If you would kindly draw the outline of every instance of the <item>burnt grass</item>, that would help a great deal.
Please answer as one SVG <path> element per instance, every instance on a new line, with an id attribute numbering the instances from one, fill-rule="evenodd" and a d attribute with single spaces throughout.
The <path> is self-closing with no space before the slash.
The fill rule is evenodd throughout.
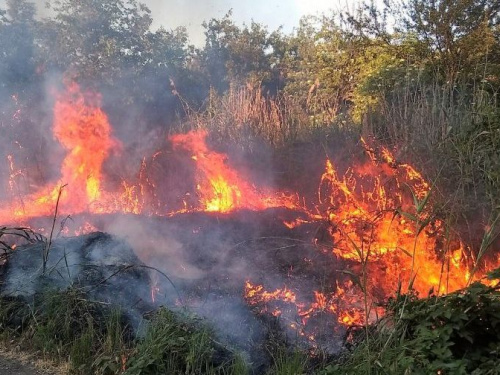
<path id="1" fill-rule="evenodd" d="M 294 304 L 288 302 L 250 303 L 244 296 L 245 281 L 250 281 L 253 285 L 262 284 L 267 292 L 286 287 L 297 295 L 297 302 L 314 303 L 314 291 L 335 292 L 328 289 L 336 284 L 337 271 L 345 266 L 329 252 L 332 246 L 327 222 L 313 221 L 291 229 L 283 223 L 306 218 L 302 212 L 278 208 L 259 211 L 242 210 L 226 214 L 195 212 L 166 217 L 154 217 L 118 214 L 104 215 L 77 215 L 64 222 L 70 233 L 87 222 L 102 231 L 81 236 L 65 238 L 56 231 L 49 259 L 59 268 L 49 276 L 41 276 L 36 283 L 40 287 L 31 294 L 15 293 L 12 284 L 20 280 L 9 280 L 17 266 L 25 274 L 27 286 L 31 284 L 40 264 L 43 243 L 17 247 L 2 268 L 2 305 L 9 301 L 9 308 L 5 309 L 4 324 L 18 333 L 29 326 L 30 310 L 35 307 L 43 310 L 47 291 L 76 291 L 81 294 L 79 299 L 93 301 L 92 307 L 72 320 L 85 322 L 88 313 L 95 317 L 96 330 L 104 334 L 106 317 L 114 306 L 120 309 L 123 327 L 128 327 L 126 343 L 144 335 L 138 317 L 148 321 L 162 305 L 180 317 L 188 315 L 196 317 L 195 322 L 186 321 L 186 330 L 208 327 L 214 338 L 214 366 L 229 363 L 234 353 L 239 353 L 252 368 L 252 373 L 265 373 L 273 364 L 275 353 L 283 348 L 314 353 L 306 335 L 316 336 L 316 345 L 328 357 L 341 351 L 346 332 L 345 328 L 336 323 L 336 315 L 319 312 L 310 318 L 301 335 L 298 330 L 289 327 L 294 323 L 300 327 L 300 317 Z M 37 218 L 30 224 L 36 228 L 47 228 L 51 218 Z M 67 253 L 80 252 L 82 259 L 68 261 Z M 82 269 L 67 269 L 73 266 L 67 262 L 85 265 Z M 276 318 L 271 312 L 278 308 L 282 314 Z M 73 281 L 65 284 L 60 281 L 68 279 L 68 272 Z M 153 302 L 151 294 L 152 285 L 156 291 Z"/>

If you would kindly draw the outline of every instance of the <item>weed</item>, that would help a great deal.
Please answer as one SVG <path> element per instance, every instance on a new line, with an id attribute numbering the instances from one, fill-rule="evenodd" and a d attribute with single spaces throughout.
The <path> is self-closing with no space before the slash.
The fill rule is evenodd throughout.
<path id="1" fill-rule="evenodd" d="M 296 350 L 292 351 L 291 352 L 282 347 L 280 347 L 275 355 L 273 355 L 273 361 L 274 363 L 272 367 L 268 372 L 268 375 L 300 375 L 306 373 L 306 369 L 308 361 L 307 356 L 303 353 Z"/>
<path id="2" fill-rule="evenodd" d="M 169 310 L 162 308 L 154 316 L 148 327 L 145 337 L 139 341 L 133 353 L 127 361 L 125 374 L 129 375 L 140 374 L 156 374 L 160 373 L 183 374 L 219 374 L 228 373 L 226 367 L 235 368 L 243 374 L 244 368 L 241 359 L 235 360 L 231 359 L 230 354 L 212 339 L 209 330 L 190 319 L 181 319 Z"/>

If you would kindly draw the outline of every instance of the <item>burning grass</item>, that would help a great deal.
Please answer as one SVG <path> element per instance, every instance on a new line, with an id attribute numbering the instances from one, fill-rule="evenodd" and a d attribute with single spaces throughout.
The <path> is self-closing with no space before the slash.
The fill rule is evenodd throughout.
<path id="1" fill-rule="evenodd" d="M 150 296 L 153 304 L 182 305 L 207 317 L 214 316 L 212 324 L 227 335 L 229 322 L 243 322 L 227 341 L 237 341 L 257 327 L 259 319 L 275 320 L 287 338 L 294 337 L 296 345 L 316 353 L 337 353 L 341 348 L 341 339 L 353 327 L 364 327 L 366 341 L 371 337 L 369 326 L 386 314 L 387 299 L 403 293 L 404 307 L 413 306 L 415 295 L 440 297 L 474 284 L 484 270 L 498 266 L 499 260 L 487 255 L 498 235 L 498 219 L 492 220 L 478 249 L 461 238 L 444 212 L 434 209 L 439 201 L 436 185 L 426 180 L 415 167 L 396 158 L 391 150 L 368 139 L 362 139 L 349 149 L 349 164 L 330 156 L 328 146 L 320 161 L 316 151 L 313 170 L 324 169 L 316 175 L 306 168 L 299 168 L 309 189 L 292 191 L 288 186 L 276 189 L 276 184 L 259 184 L 225 153 L 210 146 L 207 130 L 200 130 L 166 136 L 160 148 L 143 157 L 134 177 L 121 176 L 118 181 L 108 174 L 105 165 L 112 153 L 117 158 L 123 145 L 113 137 L 110 120 L 100 106 L 100 95 L 90 92 L 81 92 L 76 84 L 71 84 L 55 99 L 53 135 L 66 151 L 57 183 L 49 182 L 25 195 L 12 192 L 13 200 L 0 209 L 0 220 L 14 220 L 37 227 L 37 222 L 54 211 L 67 217 L 61 222 L 60 235 L 79 234 L 96 230 L 106 230 L 129 239 L 140 259 L 167 274 L 168 284 L 152 279 L 147 291 L 133 292 Z M 196 331 L 187 339 L 175 325 L 183 326 L 168 312 L 162 310 L 155 321 L 162 336 L 152 331 L 135 349 L 138 356 L 127 367 L 128 371 L 170 371 L 219 373 L 243 370 L 238 359 L 219 360 L 215 357 L 220 349 L 205 331 Z M 59 347 L 58 340 L 41 339 L 54 353 L 62 350 L 75 361 L 74 367 L 89 371 L 88 358 L 100 352 L 93 343 L 105 329 L 93 323 L 89 312 L 78 316 L 84 327 L 75 333 L 77 349 Z M 288 356 L 276 349 L 273 372 L 304 371 L 305 366 L 300 355 Z M 19 175 L 11 156 L 9 187 L 19 186 Z M 115 359 L 106 362 L 118 372 L 124 361 Z M 61 245 L 58 260 L 67 262 L 66 249 Z M 34 232 L 19 230 L 29 241 Z M 367 355 L 371 365 L 380 360 Z M 176 356 L 164 356 L 165 352 L 177 352 Z M 165 337 L 174 337 L 175 342 L 165 341 Z M 105 261 L 110 256 L 105 254 L 98 261 Z M 71 230 L 72 220 L 79 223 Z M 372 351 L 368 340 L 365 350 Z M 172 285 L 176 293 L 169 293 Z"/>

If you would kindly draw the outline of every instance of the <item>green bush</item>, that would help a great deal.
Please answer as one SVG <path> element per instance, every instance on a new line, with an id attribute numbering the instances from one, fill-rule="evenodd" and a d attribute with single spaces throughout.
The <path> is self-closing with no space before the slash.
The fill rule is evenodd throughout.
<path id="1" fill-rule="evenodd" d="M 445 296 L 431 296 L 425 299 L 419 299 L 414 294 L 400 295 L 390 301 L 387 307 L 387 316 L 369 330 L 369 340 L 364 336 L 342 363 L 332 364 L 324 370 L 322 374 L 363 374 L 367 373 L 380 374 L 499 374 L 498 364 L 500 359 L 500 294 L 498 285 L 493 287 L 477 282 L 465 289 Z"/>

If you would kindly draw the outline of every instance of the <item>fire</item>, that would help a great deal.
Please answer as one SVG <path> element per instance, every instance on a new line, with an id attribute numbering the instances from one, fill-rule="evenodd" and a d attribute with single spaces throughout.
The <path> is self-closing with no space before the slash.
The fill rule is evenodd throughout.
<path id="1" fill-rule="evenodd" d="M 331 255 L 344 263 L 346 276 L 329 287 L 330 292 L 311 291 L 313 297 L 291 300 L 284 299 L 282 289 L 269 291 L 262 285 L 251 285 L 248 281 L 244 292 L 248 303 L 259 306 L 263 303 L 293 302 L 302 321 L 303 327 L 296 326 L 298 330 L 306 327 L 309 318 L 320 311 L 328 313 L 342 325 L 360 325 L 378 319 L 384 312 L 377 304 L 395 293 L 401 285 L 402 293 L 412 289 L 422 296 L 426 296 L 430 293 L 445 294 L 465 287 L 470 281 L 469 265 L 462 255 L 470 252 L 459 238 L 448 238 L 445 222 L 433 215 L 428 203 L 432 188 L 411 165 L 399 163 L 388 149 L 384 148 L 377 152 L 361 140 L 369 158 L 364 162 L 350 167 L 341 175 L 331 159 L 326 160 L 318 191 L 319 208 L 324 210 L 331 240 Z M 284 222 L 288 228 L 294 228 L 304 223 L 304 221 Z"/>
<path id="2" fill-rule="evenodd" d="M 186 134 L 173 135 L 169 139 L 176 149 L 180 148 L 189 151 L 192 159 L 196 164 L 197 176 L 197 189 L 201 210 L 208 212 L 218 212 L 225 213 L 240 209 L 261 210 L 272 207 L 281 207 L 296 208 L 297 206 L 292 197 L 263 190 L 260 191 L 241 177 L 237 171 L 229 166 L 226 155 L 209 149 L 206 143 L 207 131 L 192 131 Z"/>
<path id="3" fill-rule="evenodd" d="M 24 199 L 28 204 L 11 208 L 11 212 L 0 212 L 0 218 L 10 218 L 11 214 L 20 218 L 28 218 L 38 216 L 53 215 L 58 195 L 60 186 L 67 185 L 61 197 L 60 208 L 62 213 L 73 214 L 84 212 L 98 212 L 104 209 L 97 203 L 108 198 L 102 190 L 102 165 L 112 150 L 117 148 L 119 144 L 111 135 L 112 131 L 107 116 L 100 108 L 100 96 L 93 93 L 82 93 L 78 85 L 73 83 L 67 86 L 66 90 L 58 95 L 54 107 L 53 133 L 55 138 L 68 152 L 62 163 L 61 170 L 61 176 L 59 182 L 45 187 Z"/>
<path id="4" fill-rule="evenodd" d="M 117 191 L 104 190 L 103 164 L 112 152 L 120 149 L 120 142 L 113 138 L 111 125 L 107 116 L 100 106 L 101 96 L 92 92 L 83 92 L 76 83 L 70 83 L 65 90 L 57 95 L 54 110 L 53 134 L 56 140 L 63 146 L 67 153 L 62 163 L 59 181 L 42 188 L 37 192 L 25 197 L 17 194 L 14 203 L 0 211 L 0 219 L 8 221 L 15 217 L 20 220 L 41 216 L 50 216 L 54 214 L 60 186 L 66 186 L 60 198 L 59 207 L 59 214 L 69 215 L 86 212 L 96 214 L 114 213 L 118 212 L 138 214 L 144 214 L 147 193 L 151 202 L 148 212 L 158 215 L 172 215 L 184 212 L 199 211 L 226 213 L 238 209 L 260 210 L 271 207 L 296 207 L 296 197 L 257 188 L 241 177 L 237 171 L 228 165 L 227 156 L 209 149 L 205 140 L 207 133 L 202 131 L 176 135 L 169 138 L 175 149 L 184 149 L 191 153 L 192 160 L 196 164 L 198 205 L 193 206 L 185 201 L 182 209 L 173 207 L 168 211 L 159 211 L 160 203 L 156 201 L 156 185 L 148 177 L 146 158 L 142 161 L 136 182 L 123 181 Z M 12 156 L 8 160 L 11 172 L 9 183 L 12 192 L 21 172 L 15 171 Z M 149 159 L 153 162 L 163 151 L 158 151 Z"/>
<path id="5" fill-rule="evenodd" d="M 416 275 L 413 287 L 424 296 L 431 289 L 438 293 L 446 293 L 465 287 L 461 265 L 452 261 L 452 268 L 443 273 L 443 262 L 451 258 L 456 259 L 456 254 L 463 252 L 463 244 L 459 243 L 459 248 L 439 259 L 437 251 L 446 251 L 444 241 L 445 227 L 443 222 L 425 209 L 423 201 L 430 191 L 429 185 L 415 169 L 407 164 L 398 164 L 390 152 L 383 147 L 380 158 L 374 157 L 373 150 L 367 164 L 352 167 L 340 178 L 331 161 L 327 160 L 320 186 L 320 201 L 326 201 L 330 207 L 328 217 L 332 230 L 334 246 L 332 252 L 343 259 L 363 263 L 383 262 L 382 272 L 370 269 L 374 283 L 379 285 L 388 295 L 397 288 L 398 283 Z M 421 199 L 422 208 L 414 207 L 416 199 Z M 375 278 L 384 279 L 383 283 L 375 282 Z M 393 193 L 389 194 L 387 189 L 392 189 Z"/>
<path id="6" fill-rule="evenodd" d="M 77 85 L 73 83 L 68 87 L 64 97 L 60 97 L 56 102 L 54 110 L 54 134 L 57 139 L 69 152 L 63 162 L 62 169 L 62 180 L 69 185 L 74 185 L 80 189 L 75 189 L 70 198 L 73 207 L 84 211 L 90 203 L 98 200 L 101 196 L 102 165 L 112 149 L 117 146 L 117 142 L 111 137 L 111 128 L 107 116 L 100 108 L 100 97 L 95 94 L 84 96 Z"/>
<path id="7" fill-rule="evenodd" d="M 432 187 L 412 165 L 399 162 L 389 149 L 372 147 L 362 138 L 365 158 L 343 170 L 334 160 L 326 158 L 316 197 L 300 198 L 298 194 L 289 194 L 253 185 L 230 163 L 227 155 L 213 150 L 207 144 L 207 131 L 197 131 L 173 135 L 168 140 L 174 149 L 186 153 L 195 173 L 193 189 L 176 198 L 183 207 L 170 207 L 158 197 L 164 187 L 150 175 L 148 166 L 168 154 L 158 149 L 150 156 L 144 156 L 134 180 L 116 182 L 112 191 L 102 167 L 112 153 L 120 150 L 120 142 L 113 137 L 112 127 L 106 114 L 101 108 L 101 96 L 91 92 L 82 92 L 79 86 L 73 83 L 57 95 L 54 110 L 53 134 L 66 152 L 57 180 L 24 197 L 19 184 L 24 172 L 17 169 L 12 155 L 8 155 L 9 185 L 13 200 L 0 208 L 0 221 L 10 222 L 13 217 L 20 221 L 40 216 L 52 216 L 58 202 L 60 215 L 70 215 L 81 213 L 103 214 L 116 213 L 168 216 L 190 212 L 217 212 L 224 215 L 240 209 L 257 211 L 284 206 L 297 212 L 297 216 L 283 221 L 284 228 L 294 229 L 304 225 L 316 224 L 325 230 L 326 236 L 311 235 L 311 247 L 333 258 L 339 265 L 324 282 L 324 287 L 306 292 L 285 285 L 272 291 L 247 279 L 243 289 L 247 303 L 275 316 L 283 317 L 292 311 L 296 319 L 289 325 L 313 341 L 315 336 L 306 330 L 308 325 L 316 316 L 327 316 L 334 322 L 344 325 L 360 325 L 376 319 L 383 313 L 377 304 L 395 292 L 401 284 L 403 293 L 412 289 L 421 295 L 450 293 L 467 285 L 470 265 L 466 255 L 471 252 L 459 238 L 449 238 L 447 224 L 430 210 Z M 75 234 L 98 230 L 92 223 L 86 222 Z M 151 287 L 151 300 L 156 300 L 159 290 L 155 282 Z M 303 260 L 312 266 L 312 259 Z"/>

